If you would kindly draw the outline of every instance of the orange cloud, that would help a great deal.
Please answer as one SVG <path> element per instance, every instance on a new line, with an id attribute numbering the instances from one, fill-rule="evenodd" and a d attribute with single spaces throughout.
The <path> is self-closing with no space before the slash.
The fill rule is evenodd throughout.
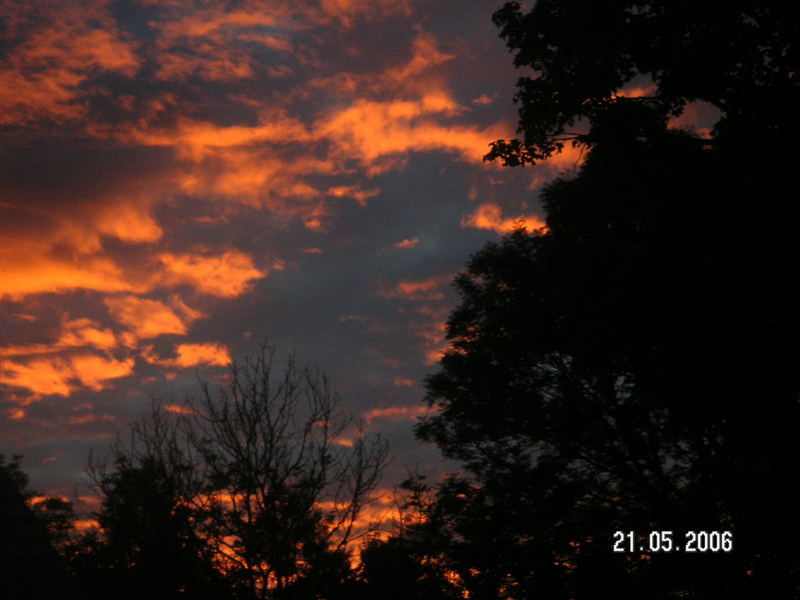
<path id="1" fill-rule="evenodd" d="M 419 416 L 427 414 L 436 409 L 425 406 L 389 406 L 391 407 L 377 408 L 373 409 L 363 414 L 363 417 L 368 424 L 372 424 L 376 420 L 380 419 L 395 420 L 412 420 Z"/>
<path id="2" fill-rule="evenodd" d="M 104 208 L 97 218 L 97 234 L 114 237 L 124 242 L 133 243 L 149 243 L 158 241 L 162 238 L 164 231 L 144 207 L 124 202 L 116 202 Z"/>
<path id="3" fill-rule="evenodd" d="M 162 239 L 164 232 L 151 213 L 151 206 L 161 197 L 163 182 L 155 181 L 144 191 L 140 182 L 120 182 L 116 187 L 127 188 L 124 197 L 102 196 L 102 186 L 97 196 L 78 200 L 59 198 L 59 190 L 48 191 L 32 201 L 22 195 L 10 194 L 11 202 L 0 204 L 0 262 L 3 266 L 3 275 L 0 279 L 0 294 L 18 300 L 30 295 L 44 293 L 62 293 L 77 290 L 88 290 L 102 292 L 145 291 L 146 279 L 137 274 L 136 264 L 142 264 L 143 260 L 133 263 L 116 258 L 106 250 L 110 238 L 140 247 L 129 250 L 146 255 L 150 249 L 146 245 Z M 55 202 L 50 202 L 49 194 L 54 196 Z M 14 226 L 22 221 L 26 227 Z"/>
<path id="4" fill-rule="evenodd" d="M 486 97 L 457 99 L 446 73 L 458 56 L 418 27 L 413 41 L 371 61 L 351 61 L 367 49 L 352 35 L 352 55 L 328 60 L 310 35 L 301 43 L 296 33 L 317 25 L 349 27 L 364 21 L 411 14 L 411 0 L 322 0 L 308 4 L 274 0 L 228 4 L 186 1 L 149 2 L 154 12 L 147 44 L 133 42 L 132 34 L 119 28 L 105 0 L 87 0 L 78 4 L 46 2 L 33 19 L 23 3 L 0 6 L 0 17 L 12 9 L 20 13 L 3 32 L 6 51 L 0 71 L 0 124 L 25 126 L 25 136 L 41 120 L 59 135 L 70 136 L 74 129 L 100 143 L 160 159 L 158 167 L 134 184 L 118 181 L 120 171 L 109 172 L 110 187 L 79 181 L 75 190 L 48 189 L 29 206 L 16 197 L 12 202 L 28 211 L 20 223 L 36 223 L 21 234 L 15 221 L 0 214 L 0 296 L 18 300 L 37 294 L 91 291 L 90 301 L 103 300 L 113 321 L 109 328 L 87 318 L 65 322 L 49 343 L 0 348 L 2 383 L 38 394 L 69 394 L 79 388 L 100 389 L 132 369 L 134 358 L 110 357 L 109 351 L 134 353 L 163 366 L 178 369 L 201 364 L 222 365 L 230 360 L 227 348 L 218 344 L 180 344 L 166 360 L 140 349 L 141 341 L 167 334 L 186 335 L 194 321 L 205 316 L 174 297 L 155 299 L 155 293 L 186 285 L 195 292 L 223 298 L 239 297 L 283 263 L 237 250 L 195 250 L 184 239 L 202 218 L 207 230 L 239 211 L 270 211 L 270 226 L 295 218 L 311 231 L 326 232 L 339 199 L 352 199 L 363 206 L 380 192 L 369 177 L 404 165 L 410 154 L 437 150 L 478 166 L 490 140 L 511 137 L 508 124 L 474 125 L 468 121 L 474 105 L 486 104 Z M 445 296 L 434 279 L 401 282 L 383 296 L 433 304 Z M 176 216 L 171 203 L 202 198 L 202 212 Z M 149 85 L 125 85 L 127 93 L 117 94 L 115 80 L 147 76 Z M 394 243 L 397 249 L 416 247 L 419 237 Z M 354 72 L 333 72 L 343 61 L 354 65 Z M 293 78 L 309 73 L 318 76 L 294 86 Z M 263 83 L 267 77 L 286 77 L 284 81 Z M 70 121 L 70 130 L 51 127 Z M 425 342 L 429 355 L 435 342 Z M 218 203 L 208 210 L 206 200 Z"/>
<path id="5" fill-rule="evenodd" d="M 720 112 L 717 108 L 708 103 L 701 101 L 687 103 L 680 115 L 674 117 L 669 120 L 669 126 L 673 128 L 689 128 L 698 134 L 701 138 L 710 139 L 712 130 L 713 124 L 719 120 Z"/>
<path id="6" fill-rule="evenodd" d="M 188 368 L 200 365 L 225 366 L 231 363 L 230 350 L 224 345 L 215 343 L 182 343 L 176 347 L 177 357 L 173 359 L 160 359 L 152 353 L 151 349 L 145 349 L 144 355 L 148 362 L 167 367 L 178 368 Z"/>
<path id="7" fill-rule="evenodd" d="M 74 526 L 77 531 L 81 533 L 100 528 L 99 520 L 93 519 L 79 519 L 74 522 Z"/>
<path id="8" fill-rule="evenodd" d="M 237 10 L 229 12 L 224 12 L 221 7 L 211 7 L 204 10 L 194 11 L 187 17 L 159 25 L 163 38 L 170 41 L 188 38 L 215 38 L 221 30 L 236 28 L 270 27 L 280 24 L 280 14 L 275 10 L 270 14 L 258 11 L 249 12 L 245 10 Z"/>
<path id="9" fill-rule="evenodd" d="M 12 420 L 20 420 L 26 417 L 26 410 L 19 408 L 12 408 L 7 411 L 7 417 Z"/>
<path id="10" fill-rule="evenodd" d="M 105 388 L 104 382 L 108 380 L 127 376 L 133 372 L 134 362 L 133 358 L 118 360 L 101 356 L 84 354 L 71 357 L 71 366 L 74 377 L 80 381 L 82 385 L 97 391 Z"/>
<path id="11" fill-rule="evenodd" d="M 413 41 L 409 60 L 382 70 L 363 72 L 342 71 L 330 76 L 318 76 L 311 79 L 304 86 L 303 93 L 308 94 L 323 93 L 337 96 L 350 101 L 355 98 L 368 99 L 385 99 L 386 97 L 407 98 L 422 96 L 427 92 L 442 89 L 442 78 L 435 68 L 453 59 L 454 55 L 445 53 L 440 50 L 433 35 L 420 31 Z"/>
<path id="12" fill-rule="evenodd" d="M 318 124 L 319 134 L 331 140 L 340 151 L 359 160 L 367 170 L 368 175 L 378 173 L 385 169 L 378 163 L 379 159 L 396 154 L 437 150 L 457 153 L 462 160 L 480 164 L 488 146 L 488 140 L 497 139 L 508 134 L 506 126 L 493 126 L 486 128 L 458 125 L 447 126 L 440 123 L 438 119 L 459 114 L 463 109 L 448 93 L 441 91 L 432 91 L 415 100 L 373 101 L 362 99 L 357 100 L 348 107 L 332 114 L 328 119 Z"/>
<path id="13" fill-rule="evenodd" d="M 117 346 L 117 338 L 109 328 L 100 329 L 96 322 L 86 318 L 82 318 L 67 322 L 63 324 L 60 338 L 53 344 L 36 344 L 0 347 L 0 356 L 13 357 L 53 354 L 66 349 L 72 349 L 80 347 L 92 347 L 103 350 L 109 350 Z"/>
<path id="14" fill-rule="evenodd" d="M 216 149 L 267 143 L 284 143 L 310 140 L 310 133 L 302 122 L 288 116 L 283 111 L 269 110 L 265 108 L 259 124 L 251 126 L 238 125 L 222 126 L 210 122 L 197 120 L 178 115 L 176 124 L 169 128 L 152 126 L 146 123 L 129 124 L 107 133 L 98 130 L 98 135 L 110 135 L 122 142 L 147 146 L 163 146 L 176 148 L 181 156 L 196 161 L 213 154 Z"/>
<path id="15" fill-rule="evenodd" d="M 287 11 L 274 4 L 267 10 L 251 10 L 241 9 L 228 12 L 220 5 L 194 10 L 187 16 L 173 20 L 166 20 L 152 25 L 159 30 L 154 59 L 159 66 L 155 78 L 163 80 L 184 80 L 190 77 L 219 82 L 250 78 L 258 73 L 258 64 L 244 42 L 257 42 L 273 49 L 282 48 L 274 36 L 259 33 L 265 27 L 275 27 L 287 22 Z"/>
<path id="16" fill-rule="evenodd" d="M 77 5 L 64 4 L 55 9 L 46 9 L 39 12 L 40 21 L 32 29 L 25 29 L 25 36 L 14 28 L 30 27 L 30 20 L 10 18 L 6 20 L 5 40 L 24 39 L 21 43 L 11 44 L 4 57 L 4 67 L 0 68 L 0 86 L 3 90 L 0 100 L 0 125 L 24 125 L 40 119 L 48 119 L 58 123 L 83 117 L 87 111 L 86 100 L 90 92 L 82 84 L 105 73 L 113 72 L 132 77 L 139 67 L 134 45 L 124 39 L 106 8 L 100 3 L 89 3 L 95 5 L 86 11 Z"/>
<path id="17" fill-rule="evenodd" d="M 461 222 L 461 228 L 471 228 L 491 230 L 503 234 L 508 233 L 519 227 L 530 230 L 544 229 L 546 225 L 542 219 L 536 215 L 521 215 L 513 218 L 507 217 L 503 218 L 503 209 L 497 204 L 489 202 L 481 205 L 471 214 L 463 216 Z"/>
<path id="18" fill-rule="evenodd" d="M 410 0 L 374 0 L 370 2 L 364 2 L 360 0 L 321 0 L 318 11 L 312 4 L 307 10 L 306 14 L 318 24 L 323 25 L 328 24 L 334 21 L 347 28 L 351 28 L 358 20 L 368 20 L 379 19 L 394 15 L 411 15 L 411 5 Z"/>
<path id="19" fill-rule="evenodd" d="M 266 272 L 256 269 L 250 256 L 238 250 L 229 250 L 218 256 L 209 256 L 186 254 L 160 254 L 159 259 L 167 269 L 162 278 L 170 284 L 189 284 L 201 293 L 223 297 L 236 297 L 248 291 L 253 280 L 266 277 Z"/>
<path id="20" fill-rule="evenodd" d="M 104 302 L 112 316 L 121 324 L 126 327 L 137 337 L 143 339 L 151 338 L 166 334 L 183 335 L 187 333 L 189 324 L 193 321 L 203 317 L 203 314 L 190 308 L 177 298 L 173 298 L 173 309 L 162 302 L 134 296 L 105 298 Z"/>
<path id="21" fill-rule="evenodd" d="M 87 318 L 81 318 L 66 323 L 64 330 L 56 345 L 58 347 L 74 347 L 91 346 L 99 349 L 108 350 L 117 346 L 117 339 L 113 332 L 108 328 L 100 329 L 95 322 Z"/>
<path id="22" fill-rule="evenodd" d="M 328 189 L 328 195 L 341 198 L 345 197 L 354 198 L 362 207 L 367 205 L 367 199 L 380 194 L 380 189 L 363 190 L 356 186 L 336 186 Z"/>
<path id="23" fill-rule="evenodd" d="M 412 57 L 406 64 L 387 70 L 383 76 L 385 80 L 397 83 L 419 83 L 419 76 L 433 67 L 438 66 L 452 60 L 455 56 L 440 51 L 433 36 L 420 32 L 414 40 L 412 47 Z"/>
<path id="24" fill-rule="evenodd" d="M 401 377 L 397 377 L 393 379 L 393 384 L 398 387 L 411 387 L 415 385 L 415 381 L 411 379 Z"/>
<path id="25" fill-rule="evenodd" d="M 195 77 L 212 81 L 228 81 L 249 78 L 255 74 L 250 56 L 243 52 L 237 52 L 206 44 L 198 44 L 198 50 L 202 51 L 204 55 L 200 56 L 175 52 L 162 56 L 161 67 L 157 73 L 157 78 L 164 80 L 183 80 L 191 77 Z"/>
<path id="26" fill-rule="evenodd" d="M 399 249 L 412 248 L 419 244 L 420 241 L 419 238 L 413 237 L 415 238 L 411 238 L 403 240 L 394 244 L 394 247 Z"/>
<path id="27" fill-rule="evenodd" d="M 412 301 L 438 301 L 443 299 L 444 295 L 439 289 L 441 285 L 451 280 L 451 275 L 443 276 L 433 277 L 422 280 L 401 280 L 395 287 L 390 290 L 381 292 L 381 295 L 388 298 L 400 298 Z"/>
<path id="28" fill-rule="evenodd" d="M 423 343 L 425 362 L 428 365 L 436 364 L 450 345 L 446 338 L 446 321 L 436 321 L 423 326 L 417 325 L 414 328 L 417 336 L 421 338 Z"/>
<path id="29" fill-rule="evenodd" d="M 197 410 L 184 405 L 169 404 L 162 407 L 166 411 L 175 414 L 184 415 L 188 415 L 197 414 Z"/>
<path id="30" fill-rule="evenodd" d="M 466 111 L 433 77 L 431 85 L 422 85 L 421 74 L 454 58 L 440 50 L 432 34 L 418 33 L 413 42 L 410 60 L 381 72 L 361 74 L 338 73 L 329 80 L 310 80 L 301 93 L 312 93 L 318 87 L 330 94 L 330 88 L 350 78 L 355 86 L 348 91 L 348 106 L 301 120 L 279 107 L 241 94 L 230 97 L 258 113 L 258 124 L 224 126 L 178 114 L 171 120 L 161 119 L 162 102 L 152 119 L 146 115 L 137 121 L 110 128 L 95 128 L 95 135 L 112 137 L 126 144 L 171 147 L 182 161 L 177 178 L 184 193 L 219 196 L 263 208 L 285 218 L 298 217 L 312 231 L 325 231 L 328 212 L 323 196 L 352 197 L 363 205 L 380 190 L 340 184 L 320 189 L 308 182 L 309 176 L 342 174 L 348 161 L 359 161 L 368 177 L 403 165 L 405 153 L 435 150 L 456 153 L 463 159 L 480 165 L 489 140 L 510 135 L 507 125 L 483 127 L 443 124 L 442 119 L 459 116 Z M 163 36 L 161 53 L 169 54 L 173 44 L 185 44 L 187 40 L 207 40 L 208 45 L 225 44 L 244 35 L 252 36 L 254 27 L 287 25 L 291 10 L 281 5 L 285 19 L 256 10 L 225 12 L 216 8 L 203 9 L 191 16 L 158 26 Z M 349 1 L 336 2 L 338 14 L 355 11 L 382 12 L 381 3 L 370 3 L 369 9 Z M 357 92 L 385 97 L 388 89 L 401 99 L 370 100 Z M 158 234 L 156 228 L 141 227 L 143 239 L 153 240 Z M 228 66 L 222 70 L 232 73 L 237 70 Z M 183 54 L 172 59 L 182 61 Z M 302 16 L 313 19 L 307 11 Z"/>
<path id="31" fill-rule="evenodd" d="M 637 98 L 651 96 L 656 92 L 657 87 L 653 82 L 648 84 L 631 84 L 616 92 L 616 96 L 631 98 Z"/>
<path id="32" fill-rule="evenodd" d="M 83 387 L 98 391 L 108 387 L 108 380 L 124 377 L 133 372 L 134 362 L 132 358 L 120 360 L 110 357 L 88 354 L 73 355 L 39 358 L 23 362 L 0 360 L 0 384 L 27 390 L 35 394 L 47 395 L 52 394 L 68 396 L 74 391 Z"/>
<path id="33" fill-rule="evenodd" d="M 341 171 L 340 158 L 320 158 L 301 149 L 298 158 L 287 158 L 266 142 L 262 145 L 231 146 L 224 149 L 204 146 L 202 152 L 203 159 L 188 164 L 180 185 L 184 192 L 203 195 L 211 195 L 222 200 L 231 200 L 256 208 L 269 210 L 273 214 L 285 219 L 298 218 L 311 230 L 322 231 L 329 213 L 324 197 L 326 192 L 311 185 L 305 181 L 309 177 L 334 175 Z M 373 195 L 374 190 L 362 190 L 354 186 L 334 186 L 334 192 L 343 197 L 346 190 L 360 202 Z M 196 158 L 186 157 L 192 162 Z"/>
<path id="34" fill-rule="evenodd" d="M 483 106 L 491 104 L 494 102 L 494 98 L 483 94 L 478 97 L 472 100 L 472 103 L 476 105 Z"/>
<path id="35" fill-rule="evenodd" d="M 55 256 L 37 243 L 23 243 L 0 249 L 0 262 L 3 266 L 3 276 L 0 280 L 0 296 L 7 296 L 14 300 L 18 300 L 32 294 L 47 293 L 59 293 L 81 289 L 109 292 L 127 291 L 132 289 L 131 283 L 127 281 L 124 272 L 111 259 L 97 256 Z"/>

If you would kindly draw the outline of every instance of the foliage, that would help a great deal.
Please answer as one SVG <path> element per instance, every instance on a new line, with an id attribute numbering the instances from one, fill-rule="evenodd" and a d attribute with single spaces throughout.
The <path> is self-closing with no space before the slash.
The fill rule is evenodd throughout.
<path id="1" fill-rule="evenodd" d="M 279 375 L 273 365 L 274 352 L 265 348 L 260 356 L 242 366 L 232 366 L 227 385 L 214 392 L 205 384 L 201 400 L 190 399 L 173 413 L 155 403 L 151 416 L 132 427 L 130 442 L 115 444 L 113 470 L 96 465 L 95 474 L 104 502 L 98 517 L 102 533 L 98 548 L 101 564 L 138 582 L 147 581 L 175 593 L 197 593 L 224 575 L 224 584 L 239 598 L 334 597 L 352 584 L 348 545 L 362 533 L 354 527 L 378 482 L 388 454 L 382 439 L 366 437 L 358 426 L 341 413 L 325 377 L 290 360 Z M 339 443 L 346 434 L 354 436 L 347 444 Z"/>
<path id="2" fill-rule="evenodd" d="M 513 165 L 538 160 L 557 150 L 567 126 L 584 117 L 590 127 L 572 138 L 590 148 L 578 173 L 562 176 L 542 191 L 548 229 L 535 235 L 519 230 L 475 255 L 456 282 L 462 301 L 447 323 L 450 348 L 427 383 L 429 402 L 441 411 L 418 426 L 420 438 L 437 443 L 446 456 L 463 460 L 468 474 L 444 481 L 428 511 L 445 558 L 474 598 L 583 598 L 614 594 L 623 597 L 794 597 L 798 593 L 800 556 L 792 541 L 800 526 L 786 487 L 800 448 L 795 431 L 798 424 L 798 295 L 790 279 L 799 267 L 795 240 L 796 204 L 789 190 L 796 116 L 761 103 L 784 84 L 795 87 L 793 72 L 772 64 L 779 52 L 792 61 L 794 21 L 777 23 L 778 9 L 718 5 L 723 26 L 706 26 L 711 13 L 682 5 L 539 1 L 527 15 L 513 2 L 495 16 L 521 64 L 534 66 L 539 77 L 520 83 L 522 141 L 515 148 L 496 146 L 494 155 Z M 737 551 L 721 556 L 611 554 L 613 531 L 734 530 Z M 668 117 L 696 98 L 724 109 L 712 141 L 667 128 Z M 752 39 L 766 40 L 759 58 L 722 72 L 721 80 L 701 90 L 694 69 L 709 68 L 716 58 L 708 44 L 725 38 L 734 60 L 743 61 Z M 651 75 L 657 85 L 653 99 L 616 98 L 613 93 L 636 75 Z M 752 83 L 772 90 L 727 89 L 760 65 L 771 72 Z M 687 46 L 672 55 L 660 46 L 671 35 Z M 756 152 L 766 142 L 777 155 Z M 739 39 L 741 21 L 752 36 Z M 635 41 L 645 32 L 653 47 Z M 759 223 L 751 228 L 744 214 Z"/>
<path id="3" fill-rule="evenodd" d="M 32 598 L 44 600 L 81 600 L 86 597 L 68 572 L 66 566 L 54 547 L 54 542 L 60 542 L 58 535 L 62 533 L 63 519 L 50 518 L 56 515 L 65 519 L 71 514 L 69 503 L 53 498 L 47 498 L 32 507 L 33 492 L 27 489 L 28 477 L 21 469 L 19 456 L 13 456 L 9 462 L 0 454 L 0 576 L 1 596 L 10 600 L 25 600 Z M 58 528 L 49 530 L 48 525 L 58 523 Z"/>
<path id="4" fill-rule="evenodd" d="M 388 600 L 406 598 L 417 598 L 421 600 L 454 600 L 463 598 L 464 588 L 460 584 L 457 572 L 449 570 L 444 555 L 444 536 L 439 534 L 439 523 L 431 520 L 432 498 L 432 487 L 425 482 L 425 476 L 414 474 L 400 484 L 399 494 L 395 497 L 397 516 L 393 521 L 395 526 L 391 537 L 373 537 L 361 548 L 359 576 L 362 598 L 384 598 Z"/>
<path id="5" fill-rule="evenodd" d="M 156 456 L 147 456 L 135 461 L 131 456 L 117 455 L 112 472 L 103 473 L 98 482 L 103 504 L 97 516 L 102 537 L 98 537 L 97 532 L 87 533 L 73 555 L 73 565 L 94 597 L 140 598 L 145 597 L 172 598 L 224 598 L 224 586 L 220 576 L 214 568 L 206 545 L 194 529 L 195 513 L 188 503 L 178 480 L 171 475 Z"/>
<path id="6" fill-rule="evenodd" d="M 499 158 L 507 165 L 527 164 L 546 158 L 570 141 L 592 145 L 591 128 L 601 122 L 609 110 L 625 105 L 645 105 L 664 116 L 678 115 L 689 101 L 702 100 L 716 107 L 723 114 L 716 131 L 739 134 L 744 128 L 786 140 L 797 137 L 799 91 L 798 87 L 800 23 L 791 4 L 718 1 L 695 3 L 667 0 L 616 0 L 596 3 L 590 0 L 537 0 L 527 12 L 517 0 L 506 3 L 493 17 L 514 56 L 515 66 L 532 68 L 534 75 L 520 78 L 515 99 L 520 104 L 520 140 L 497 140 L 487 158 Z M 654 88 L 633 98 L 622 93 L 626 84 Z"/>

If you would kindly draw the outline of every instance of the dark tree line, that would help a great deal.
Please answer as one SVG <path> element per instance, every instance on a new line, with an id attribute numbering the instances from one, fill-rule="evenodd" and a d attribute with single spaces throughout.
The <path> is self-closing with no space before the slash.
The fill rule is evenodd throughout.
<path id="1" fill-rule="evenodd" d="M 75 530 L 75 516 L 69 503 L 54 498 L 26 507 L 25 478 L 15 461 L 7 468 L 0 461 L 0 491 L 14 493 L 14 508 L 35 524 L 37 551 L 57 563 L 84 598 L 151 599 L 277 600 L 352 598 L 363 589 L 351 559 L 359 540 L 374 533 L 374 525 L 363 526 L 364 508 L 370 504 L 388 457 L 387 445 L 380 437 L 365 434 L 358 423 L 344 414 L 323 373 L 297 365 L 293 359 L 278 367 L 273 350 L 265 349 L 259 356 L 231 369 L 227 384 L 215 391 L 204 385 L 202 396 L 166 410 L 158 401 L 153 404 L 152 411 L 112 445 L 110 463 L 91 458 L 89 470 L 102 505 L 93 515 L 97 526 L 81 531 Z M 22 533 L 4 526 L 3 553 L 14 553 Z M 25 562 L 32 578 L 49 564 L 34 558 Z M 0 572 L 0 586 L 13 574 Z M 18 560 L 8 562 L 9 569 L 19 570 Z M 36 598 L 21 593 L 10 599 Z"/>
<path id="2" fill-rule="evenodd" d="M 417 427 L 420 438 L 437 443 L 446 456 L 462 460 L 466 471 L 430 489 L 423 523 L 406 528 L 405 541 L 448 574 L 470 598 L 797 598 L 800 594 L 799 524 L 792 487 L 799 451 L 799 362 L 797 210 L 795 167 L 798 156 L 798 17 L 787 5 L 735 2 L 607 2 L 538 0 L 529 11 L 510 1 L 494 17 L 519 66 L 532 69 L 518 81 L 521 139 L 495 142 L 487 157 L 514 166 L 537 163 L 571 143 L 583 147 L 585 160 L 577 172 L 563 175 L 542 191 L 547 230 L 531 233 L 520 230 L 474 255 L 456 282 L 462 301 L 448 321 L 449 350 L 428 382 L 428 402 L 440 411 Z M 638 552 L 650 532 L 666 530 L 683 546 L 685 531 L 732 531 L 731 553 Z M 697 99 L 715 106 L 721 115 L 709 138 L 669 126 L 669 120 Z M 638 532 L 635 551 L 611 552 L 617 530 Z M 653 84 L 650 96 L 625 97 L 624 86 Z"/>
<path id="3" fill-rule="evenodd" d="M 68 565 L 58 553 L 56 547 L 61 548 L 72 521 L 69 504 L 57 498 L 52 498 L 36 504 L 32 510 L 29 504 L 33 494 L 27 487 L 28 479 L 20 466 L 20 456 L 15 456 L 8 460 L 0 454 L 0 596 L 13 600 L 81 600 L 85 598 L 80 587 L 69 573 Z"/>

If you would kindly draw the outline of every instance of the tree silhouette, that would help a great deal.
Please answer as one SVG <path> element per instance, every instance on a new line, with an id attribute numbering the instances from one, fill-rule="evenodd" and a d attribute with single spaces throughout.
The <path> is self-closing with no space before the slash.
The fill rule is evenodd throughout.
<path id="1" fill-rule="evenodd" d="M 127 455 L 117 455 L 112 473 L 104 473 L 98 482 L 103 504 L 97 516 L 102 537 L 98 538 L 95 532 L 88 533 L 75 549 L 72 562 L 93 597 L 137 598 L 226 598 L 225 585 L 212 563 L 210 550 L 194 529 L 195 514 L 180 486 L 180 481 L 169 473 L 159 456 L 141 456 L 135 461 Z"/>
<path id="2" fill-rule="evenodd" d="M 227 384 L 215 393 L 204 384 L 202 400 L 189 400 L 175 412 L 168 412 L 156 403 L 150 416 L 132 428 L 129 442 L 114 444 L 114 469 L 95 469 L 104 501 L 98 518 L 103 533 L 101 547 L 134 580 L 166 583 L 165 589 L 185 593 L 187 586 L 204 587 L 186 580 L 194 572 L 193 582 L 208 580 L 207 556 L 238 598 L 338 597 L 351 585 L 353 577 L 349 562 L 349 543 L 362 533 L 355 526 L 381 475 L 388 450 L 380 438 L 368 438 L 352 420 L 342 414 L 324 376 L 289 360 L 281 374 L 273 366 L 274 352 L 265 348 L 258 357 L 232 369 Z"/>
<path id="3" fill-rule="evenodd" d="M 598 3 L 587 0 L 538 0 L 527 13 L 517 0 L 506 3 L 493 17 L 514 56 L 515 66 L 532 68 L 536 75 L 520 77 L 515 99 L 520 105 L 520 140 L 496 142 L 488 156 L 513 166 L 538 161 L 561 149 L 566 142 L 593 143 L 591 128 L 601 122 L 606 112 L 622 105 L 645 105 L 665 116 L 678 115 L 689 101 L 702 100 L 719 109 L 722 117 L 716 128 L 717 137 L 742 138 L 742 150 L 754 150 L 778 143 L 785 146 L 796 139 L 800 120 L 795 109 L 800 99 L 798 84 L 800 21 L 790 4 L 710 1 L 701 3 L 631 0 Z M 633 98 L 623 93 L 624 85 L 633 83 L 645 88 Z"/>
<path id="4" fill-rule="evenodd" d="M 54 548 L 46 525 L 27 504 L 31 494 L 27 489 L 27 477 L 20 468 L 19 457 L 15 456 L 9 463 L 0 454 L 0 595 L 7 600 L 81 600 L 85 597 Z"/>
<path id="5" fill-rule="evenodd" d="M 441 409 L 417 428 L 422 439 L 436 442 L 448 457 L 464 460 L 469 476 L 445 481 L 429 514 L 448 539 L 447 559 L 476 598 L 584 598 L 613 594 L 617 597 L 796 597 L 800 556 L 793 541 L 799 529 L 787 483 L 798 455 L 797 350 L 791 341 L 800 333 L 796 312 L 785 301 L 797 297 L 785 275 L 798 264 L 785 229 L 735 236 L 730 209 L 744 201 L 726 151 L 707 147 L 687 132 L 668 130 L 664 113 L 644 103 L 612 103 L 593 124 L 591 150 L 577 175 L 558 178 L 542 194 L 547 215 L 547 233 L 516 232 L 476 254 L 456 282 L 462 301 L 448 322 L 449 350 L 428 382 L 428 401 Z M 684 530 L 734 531 L 735 551 L 710 555 L 611 553 L 612 535 L 615 530 L 674 530 L 682 543 Z"/>
<path id="6" fill-rule="evenodd" d="M 401 534 L 382 540 L 376 539 L 369 542 L 361 553 L 361 580 L 363 584 L 363 597 L 368 599 L 377 598 L 388 600 L 400 600 L 408 598 L 415 598 L 421 600 L 443 600 L 460 598 L 459 590 L 452 582 L 448 581 L 440 565 L 427 560 L 433 553 L 428 539 L 412 535 L 410 531 L 406 531 Z"/>

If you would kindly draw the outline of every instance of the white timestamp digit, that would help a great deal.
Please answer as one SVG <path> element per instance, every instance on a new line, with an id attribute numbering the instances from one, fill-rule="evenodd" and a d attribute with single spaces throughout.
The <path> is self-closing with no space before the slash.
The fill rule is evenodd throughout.
<path id="1" fill-rule="evenodd" d="M 672 531 L 654 531 L 650 533 L 649 540 L 649 548 L 651 552 L 669 552 L 673 550 Z"/>
<path id="2" fill-rule="evenodd" d="M 716 531 L 706 532 L 708 531 L 687 531 L 685 551 L 688 552 L 730 552 L 733 547 L 733 535 L 731 531 L 720 532 Z"/>
<path id="3" fill-rule="evenodd" d="M 634 552 L 634 532 L 632 531 L 625 533 L 621 531 L 614 531 L 614 537 L 615 541 L 613 547 L 613 552 Z M 628 540 L 628 548 L 626 549 L 624 545 L 626 537 Z"/>

